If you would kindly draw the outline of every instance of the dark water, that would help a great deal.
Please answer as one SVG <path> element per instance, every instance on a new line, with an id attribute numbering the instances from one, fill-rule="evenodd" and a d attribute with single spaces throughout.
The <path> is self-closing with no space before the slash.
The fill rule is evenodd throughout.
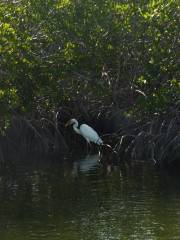
<path id="1" fill-rule="evenodd" d="M 75 157 L 77 160 L 73 163 L 70 158 L 63 164 L 52 161 L 34 161 L 21 164 L 6 171 L 2 171 L 0 177 L 0 240 L 58 240 L 94 240 L 143 239 L 151 240 L 162 239 L 180 239 L 180 180 L 165 173 L 159 172 L 150 164 L 136 163 L 131 166 L 125 166 L 124 168 L 116 167 L 113 169 L 99 165 L 97 155 Z"/>

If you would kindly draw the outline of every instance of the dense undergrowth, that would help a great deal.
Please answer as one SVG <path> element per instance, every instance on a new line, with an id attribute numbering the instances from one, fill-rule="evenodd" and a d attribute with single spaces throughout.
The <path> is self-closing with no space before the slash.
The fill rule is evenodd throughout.
<path id="1" fill-rule="evenodd" d="M 74 117 L 93 126 L 102 136 L 105 142 L 110 143 L 117 152 L 121 159 L 150 159 L 158 165 L 167 165 L 177 162 L 180 153 L 179 100 L 180 92 L 178 58 L 179 36 L 180 25 L 179 20 L 180 11 L 178 1 L 173 0 L 167 1 L 150 1 L 80 0 L 24 0 L 14 1 L 8 0 L 0 2 L 0 129 L 1 133 L 0 142 L 0 158 L 4 163 L 8 155 L 15 156 L 17 152 L 26 153 L 33 152 L 43 154 L 59 154 L 68 151 L 68 146 L 76 145 L 81 140 L 70 131 L 64 128 L 64 124 L 69 118 Z"/>

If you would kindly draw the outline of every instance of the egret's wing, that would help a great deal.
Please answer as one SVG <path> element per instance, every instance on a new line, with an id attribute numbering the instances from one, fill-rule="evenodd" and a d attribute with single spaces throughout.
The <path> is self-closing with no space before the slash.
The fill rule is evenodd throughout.
<path id="1" fill-rule="evenodd" d="M 82 136 L 88 140 L 97 144 L 102 144 L 103 142 L 102 140 L 94 129 L 86 124 L 82 124 L 80 127 L 80 129 Z"/>

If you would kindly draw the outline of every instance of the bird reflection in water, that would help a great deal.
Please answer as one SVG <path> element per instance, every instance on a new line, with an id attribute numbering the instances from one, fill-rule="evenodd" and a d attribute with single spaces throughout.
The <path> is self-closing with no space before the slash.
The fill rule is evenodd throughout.
<path id="1" fill-rule="evenodd" d="M 72 174 L 76 176 L 78 176 L 80 172 L 86 173 L 92 170 L 93 169 L 94 169 L 99 165 L 100 159 L 99 154 L 93 154 L 91 155 L 89 154 L 87 155 L 78 161 L 75 161 L 73 165 L 73 169 Z"/>
<path id="2" fill-rule="evenodd" d="M 110 153 L 109 153 L 104 150 L 104 152 L 102 152 L 102 151 L 97 154 L 89 154 L 79 160 L 74 162 L 73 165 L 72 175 L 74 176 L 78 176 L 81 173 L 85 173 L 85 174 L 96 169 L 96 168 L 100 167 L 104 170 L 107 175 L 109 175 L 113 172 L 118 170 L 119 168 L 117 154 L 111 150 L 110 149 Z M 108 146 L 107 148 L 109 148 Z"/>

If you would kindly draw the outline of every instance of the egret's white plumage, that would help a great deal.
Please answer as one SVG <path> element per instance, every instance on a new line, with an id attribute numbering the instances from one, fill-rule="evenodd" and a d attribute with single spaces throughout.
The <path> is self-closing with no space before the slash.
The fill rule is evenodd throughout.
<path id="1" fill-rule="evenodd" d="M 84 137 L 86 141 L 90 144 L 90 142 L 92 142 L 98 145 L 104 144 L 102 140 L 97 133 L 93 128 L 86 124 L 84 124 L 80 125 L 79 129 L 78 126 L 78 121 L 76 119 L 72 119 L 67 122 L 66 126 L 71 125 L 73 125 L 73 128 L 76 133 Z"/>

